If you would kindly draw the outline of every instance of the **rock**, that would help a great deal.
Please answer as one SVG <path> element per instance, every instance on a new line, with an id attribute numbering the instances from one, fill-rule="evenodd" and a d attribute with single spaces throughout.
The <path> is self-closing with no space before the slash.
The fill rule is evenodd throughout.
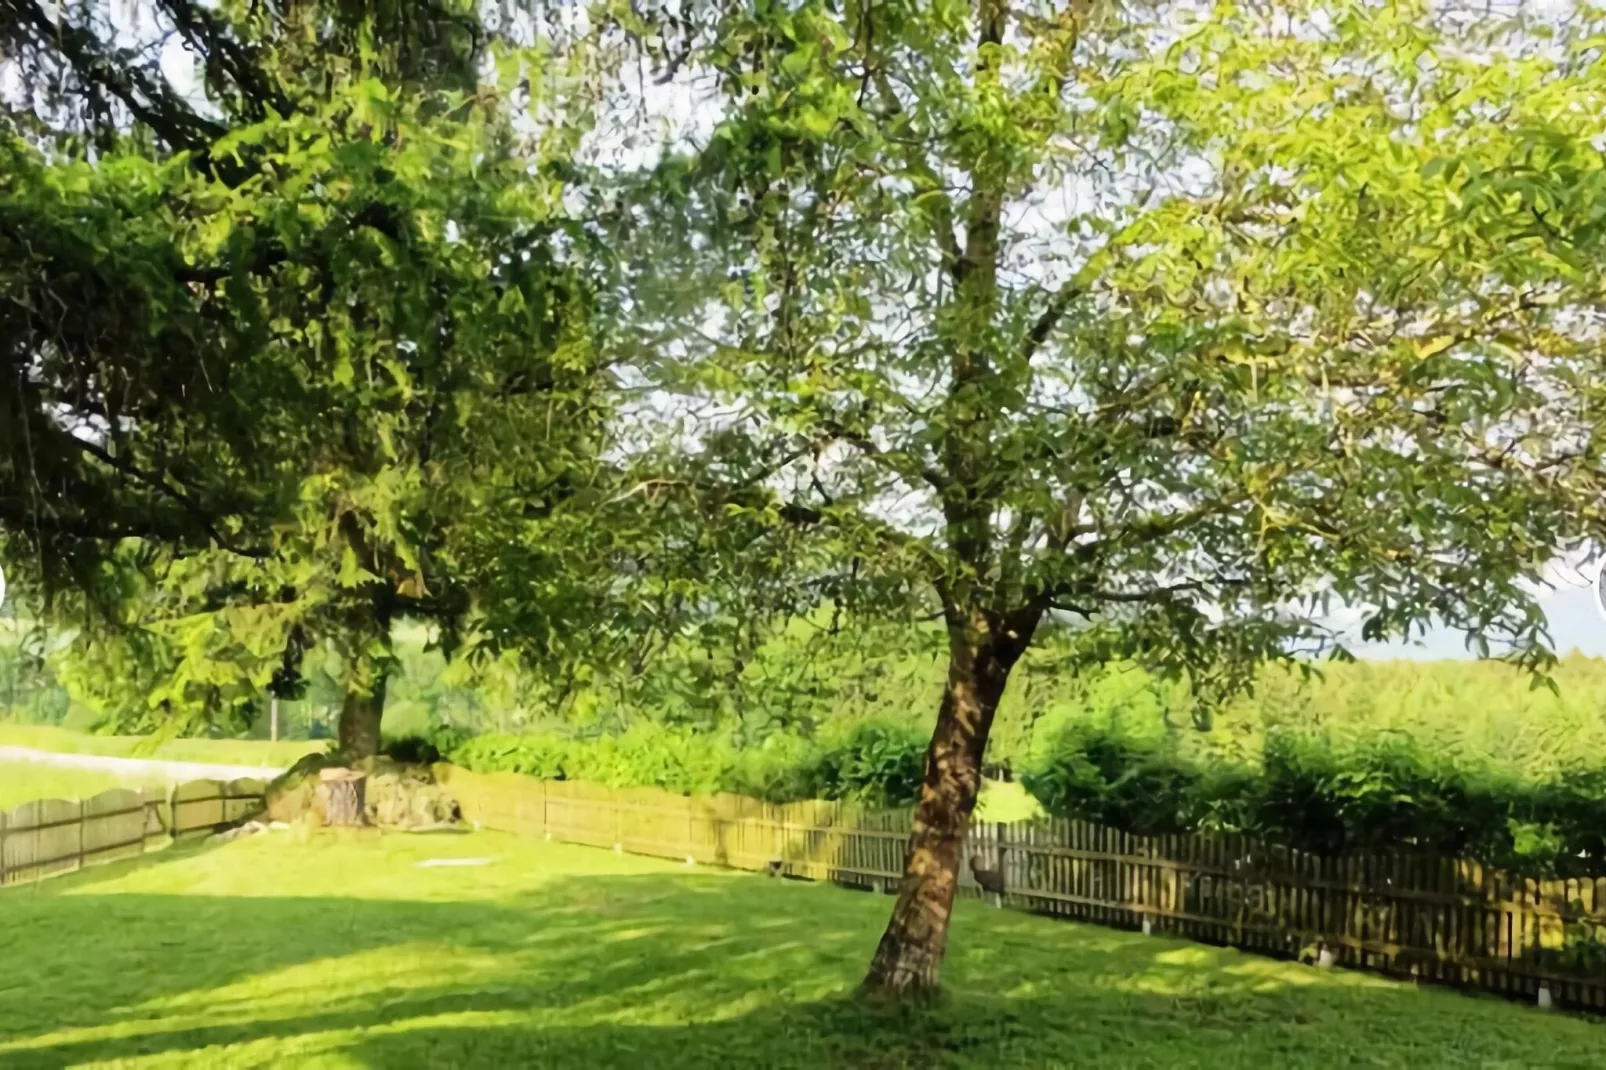
<path id="1" fill-rule="evenodd" d="M 324 754 L 310 754 L 301 759 L 268 786 L 265 803 L 265 813 L 270 822 L 295 825 L 308 813 L 315 809 L 319 774 L 322 768 L 339 764 L 331 756 Z"/>
<path id="2" fill-rule="evenodd" d="M 364 774 L 364 812 L 369 823 L 386 829 L 434 829 L 457 824 L 462 819 L 458 802 L 446 787 L 437 783 L 429 766 L 405 765 L 381 757 L 353 763 L 352 768 Z M 285 824 L 313 823 L 328 824 L 318 789 L 325 769 L 345 768 L 343 763 L 333 755 L 311 755 L 299 762 L 269 786 L 266 808 L 269 821 Z"/>
<path id="3" fill-rule="evenodd" d="M 257 821 L 249 821 L 236 827 L 214 834 L 212 839 L 222 842 L 227 842 L 266 831 L 267 826 Z"/>

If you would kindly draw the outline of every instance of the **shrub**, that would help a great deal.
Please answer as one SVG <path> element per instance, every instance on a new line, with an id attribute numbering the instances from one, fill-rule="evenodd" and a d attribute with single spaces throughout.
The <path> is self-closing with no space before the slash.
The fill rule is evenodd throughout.
<path id="1" fill-rule="evenodd" d="M 547 733 L 513 735 L 496 733 L 434 742 L 447 760 L 475 772 L 511 772 L 551 779 L 583 780 L 618 787 L 650 786 L 691 795 L 728 790 L 778 803 L 813 798 L 852 800 L 875 806 L 903 806 L 917 799 L 924 766 L 924 742 L 913 729 L 866 721 L 823 743 L 794 736 L 774 736 L 757 748 L 739 749 L 717 736 L 645 722 L 620 733 L 579 739 Z"/>
<path id="2" fill-rule="evenodd" d="M 1528 792 L 1513 816 L 1520 851 L 1536 865 L 1566 874 L 1606 874 L 1606 770 L 1572 770 Z"/>
<path id="3" fill-rule="evenodd" d="M 1216 832 L 1250 835 L 1325 855 L 1410 849 L 1482 860 L 1538 876 L 1606 873 L 1606 771 L 1580 771 L 1540 784 L 1522 782 L 1476 765 L 1458 765 L 1422 750 L 1410 740 L 1390 736 L 1342 749 L 1318 737 L 1282 731 L 1268 737 L 1261 766 L 1207 761 L 1183 755 L 1177 745 L 1164 740 L 1136 739 L 1104 729 L 1073 726 L 1061 732 L 1022 775 L 1022 783 L 1051 814 L 1095 821 L 1141 834 Z"/>
<path id="4" fill-rule="evenodd" d="M 483 773 L 512 772 L 549 779 L 566 779 L 567 741 L 549 734 L 518 735 L 499 733 L 488 733 L 467 738 L 446 749 L 444 755 L 448 761 L 474 771 Z"/>
<path id="5" fill-rule="evenodd" d="M 409 734 L 403 736 L 386 739 L 381 749 L 382 754 L 394 761 L 405 764 L 432 764 L 443 760 L 443 753 L 432 739 L 417 734 Z"/>
<path id="6" fill-rule="evenodd" d="M 1210 827 L 1226 827 L 1236 823 L 1221 813 L 1207 820 L 1210 799 L 1203 789 L 1208 778 L 1165 744 L 1074 725 L 1063 730 L 1045 754 L 1023 772 L 1022 784 L 1052 814 L 1083 818 L 1144 835 L 1170 834 Z"/>
<path id="7" fill-rule="evenodd" d="M 812 774 L 814 797 L 852 800 L 873 806 L 891 807 L 911 804 L 918 799 L 924 772 L 926 740 L 913 728 L 866 720 L 856 725 L 844 735 L 822 747 Z"/>
<path id="8" fill-rule="evenodd" d="M 720 790 L 735 756 L 729 746 L 720 740 L 685 729 L 669 728 L 648 721 L 634 725 L 620 735 L 604 735 L 585 742 L 570 742 L 564 770 L 568 778 L 604 784 L 613 787 L 653 786 L 685 794 L 703 794 Z"/>
<path id="9" fill-rule="evenodd" d="M 820 771 L 823 763 L 823 754 L 817 742 L 793 735 L 772 735 L 756 746 L 738 750 L 733 763 L 727 771 L 722 790 L 779 803 L 824 796 Z"/>

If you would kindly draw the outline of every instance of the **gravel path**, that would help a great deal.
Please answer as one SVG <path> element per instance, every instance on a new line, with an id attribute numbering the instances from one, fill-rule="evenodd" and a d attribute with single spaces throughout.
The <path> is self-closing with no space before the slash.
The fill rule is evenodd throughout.
<path id="1" fill-rule="evenodd" d="M 131 758 L 97 755 L 52 752 L 23 747 L 0 745 L 0 761 L 22 761 L 67 768 L 93 769 L 131 777 L 150 774 L 177 781 L 197 779 L 226 780 L 249 778 L 269 780 L 283 772 L 282 768 Z"/>

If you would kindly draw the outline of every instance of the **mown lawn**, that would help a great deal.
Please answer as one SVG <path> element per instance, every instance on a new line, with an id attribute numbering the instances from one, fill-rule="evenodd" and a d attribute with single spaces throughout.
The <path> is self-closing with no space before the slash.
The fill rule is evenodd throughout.
<path id="1" fill-rule="evenodd" d="M 825 886 L 713 871 L 490 833 L 349 838 L 273 833 L 219 847 L 178 848 L 0 895 L 0 1066 L 633 1067 L 1212 1067 L 1601 1067 L 1606 1026 L 1499 1001 L 1278 962 L 1192 944 L 1036 918 L 965 901 L 959 905 L 944 1002 L 921 1012 L 864 1009 L 851 995 L 886 915 L 889 899 Z M 419 861 L 446 857 L 491 859 L 484 867 L 418 868 Z"/>

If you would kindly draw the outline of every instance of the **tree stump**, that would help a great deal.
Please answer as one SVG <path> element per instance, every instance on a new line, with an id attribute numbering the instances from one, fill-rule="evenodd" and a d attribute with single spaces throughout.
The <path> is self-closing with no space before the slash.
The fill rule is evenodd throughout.
<path id="1" fill-rule="evenodd" d="M 333 826 L 362 826 L 367 825 L 365 791 L 366 774 L 355 769 L 333 768 L 320 771 L 319 793 L 326 824 Z"/>

